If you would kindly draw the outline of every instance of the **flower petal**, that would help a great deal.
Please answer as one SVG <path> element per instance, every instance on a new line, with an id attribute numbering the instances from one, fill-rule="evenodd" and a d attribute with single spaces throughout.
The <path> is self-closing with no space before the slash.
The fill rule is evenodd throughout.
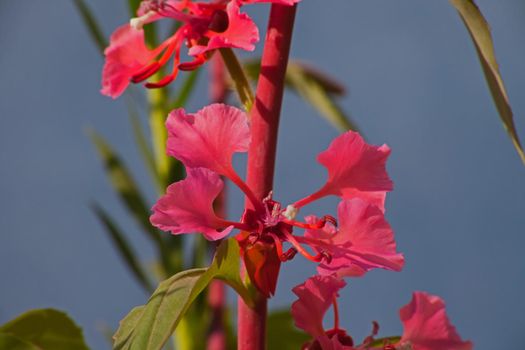
<path id="1" fill-rule="evenodd" d="M 318 161 L 328 169 L 328 179 L 325 185 L 314 195 L 318 198 L 330 195 L 340 196 L 344 199 L 360 198 L 373 204 L 384 210 L 384 203 L 386 192 L 392 190 L 393 185 L 385 169 L 386 161 L 390 153 L 390 148 L 385 145 L 379 147 L 367 144 L 359 134 L 349 130 L 335 139 L 325 151 L 319 154 Z"/>
<path id="2" fill-rule="evenodd" d="M 400 317 L 404 327 L 404 332 L 400 344 L 411 344 L 413 350 L 470 350 L 473 346 L 470 341 L 463 341 L 460 337 L 455 328 L 450 322 L 446 314 L 445 305 L 442 299 L 436 296 L 423 292 L 414 292 L 411 302 L 400 309 Z"/>
<path id="3" fill-rule="evenodd" d="M 223 183 L 218 174 L 203 168 L 199 168 L 193 169 L 189 168 L 185 179 L 169 186 L 165 195 L 159 199 L 152 209 L 153 213 L 150 219 L 151 223 L 156 227 L 165 231 L 171 231 L 174 235 L 186 233 L 200 232 L 209 240 L 215 240 L 220 239 L 228 235 L 233 228 L 232 226 L 225 227 L 221 219 L 216 216 L 213 207 L 213 202 L 223 188 Z"/>
<path id="4" fill-rule="evenodd" d="M 104 51 L 106 59 L 102 75 L 102 86 L 101 93 L 110 97 L 116 98 L 122 94 L 129 84 L 131 77 L 157 56 L 164 47 L 152 51 L 147 48 L 144 42 L 144 31 L 135 29 L 126 24 L 116 29 L 111 36 L 109 45 Z"/>
<path id="5" fill-rule="evenodd" d="M 250 141 L 250 133 L 245 113 L 236 108 L 222 104 L 212 104 L 193 114 L 188 114 L 182 109 L 178 109 L 171 112 L 166 123 L 168 134 L 167 150 L 168 154 L 178 159 L 190 168 L 203 167 L 229 177 L 235 176 L 231 162 L 234 152 L 247 152 Z"/>
<path id="6" fill-rule="evenodd" d="M 321 276 L 318 275 L 308 278 L 304 283 L 297 286 L 291 290 L 300 298 L 294 302 L 291 307 L 291 311 L 295 324 L 298 328 L 302 329 L 311 335 L 315 338 L 324 335 L 323 322 L 324 315 L 337 296 L 339 290 L 347 284 L 343 281 L 333 276 Z"/>
<path id="7" fill-rule="evenodd" d="M 308 244 L 318 251 L 325 251 L 331 255 L 331 260 L 322 262 L 318 267 L 318 272 L 323 275 L 336 273 L 338 277 L 356 277 L 364 274 L 371 269 L 380 268 L 397 271 L 401 270 L 404 264 L 404 258 L 402 254 L 396 252 L 396 246 L 393 231 L 379 208 L 360 199 L 342 200 L 338 206 L 339 228 L 336 232 L 332 226 L 326 225 L 323 229 L 313 230 L 307 230 L 301 241 Z M 307 222 L 314 222 L 318 219 L 313 217 L 308 217 Z"/>
<path id="8" fill-rule="evenodd" d="M 217 33 L 210 31 L 205 35 L 209 38 L 209 40 L 206 45 L 196 45 L 190 48 L 189 55 L 193 56 L 201 54 L 208 51 L 220 48 L 238 48 L 253 52 L 255 45 L 259 40 L 259 34 L 257 26 L 247 14 L 240 12 L 240 6 L 238 2 L 234 0 L 229 2 L 226 8 L 226 13 L 228 17 L 228 28 L 223 32 Z"/>

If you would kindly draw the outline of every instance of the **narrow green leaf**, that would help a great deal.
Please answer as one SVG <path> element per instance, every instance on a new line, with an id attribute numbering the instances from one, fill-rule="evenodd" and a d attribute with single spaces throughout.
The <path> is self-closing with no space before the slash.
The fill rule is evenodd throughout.
<path id="1" fill-rule="evenodd" d="M 124 260 L 136 279 L 146 291 L 151 292 L 153 291 L 153 287 L 138 260 L 135 253 L 122 232 L 111 217 L 107 214 L 105 210 L 95 203 L 92 205 L 92 209 L 99 220 L 106 230 L 118 252 L 119 252 L 123 260 Z"/>
<path id="2" fill-rule="evenodd" d="M 234 84 L 240 100 L 246 111 L 249 111 L 253 105 L 254 101 L 254 95 L 251 88 L 250 83 L 244 71 L 243 67 L 240 63 L 235 54 L 231 48 L 222 48 L 218 50 L 221 51 L 220 52 L 226 67 L 232 79 Z"/>
<path id="3" fill-rule="evenodd" d="M 170 110 L 183 107 L 185 106 L 196 84 L 200 69 L 195 69 L 188 74 L 174 101 L 170 105 Z"/>
<path id="4" fill-rule="evenodd" d="M 304 69 L 299 65 L 293 63 L 288 65 L 286 76 L 287 81 L 290 87 L 300 95 L 334 126 L 341 131 L 353 130 L 357 131 L 356 125 L 349 119 L 323 86 L 314 76 L 308 75 Z"/>
<path id="5" fill-rule="evenodd" d="M 113 149 L 100 135 L 93 130 L 90 130 L 89 133 L 92 140 L 98 151 L 99 155 L 103 160 L 107 173 L 112 185 L 128 209 L 133 215 L 137 221 L 152 240 L 158 244 L 162 244 L 160 233 L 149 223 L 149 207 L 145 201 L 129 171 Z"/>
<path id="6" fill-rule="evenodd" d="M 297 93 L 335 127 L 341 131 L 354 130 L 358 131 L 357 127 L 343 111 L 335 101 L 334 96 L 344 94 L 344 87 L 333 79 L 329 77 L 325 74 L 303 63 L 295 61 L 290 61 L 287 68 L 285 84 L 287 88 Z M 248 76 L 253 80 L 257 80 L 260 72 L 260 61 L 251 61 L 244 65 Z"/>
<path id="7" fill-rule="evenodd" d="M 23 342 L 18 344 L 12 339 L 5 336 L 0 336 L 0 345 L 4 343 L 14 342 L 18 346 L 24 342 L 28 343 L 38 349 L 51 350 L 68 350 L 72 349 L 79 350 L 87 350 L 88 348 L 84 341 L 81 329 L 64 313 L 60 311 L 52 309 L 39 309 L 29 311 L 21 315 L 0 327 L 0 334 L 6 334 L 17 338 Z M 31 347 L 22 347 L 19 349 L 34 349 Z M 8 347 L 4 349 L 12 349 Z"/>
<path id="8" fill-rule="evenodd" d="M 495 104 L 503 124 L 524 164 L 525 162 L 525 153 L 522 147 L 514 124 L 513 115 L 508 96 L 498 67 L 492 38 L 489 25 L 473 0 L 450 0 L 450 3 L 455 7 L 468 30 L 473 41 L 486 79 Z"/>
<path id="9" fill-rule="evenodd" d="M 128 4 L 130 15 L 131 17 L 135 17 L 140 4 L 142 0 L 128 0 Z"/>
<path id="10" fill-rule="evenodd" d="M 0 333 L 0 350 L 42 350 L 34 345 L 28 342 L 9 334 L 4 333 Z"/>
<path id="11" fill-rule="evenodd" d="M 162 282 L 150 298 L 146 305 L 135 308 L 121 321 L 120 326 L 115 335 L 114 349 L 160 350 L 172 334 L 192 303 L 196 298 L 214 278 L 222 280 L 233 288 L 244 298 L 247 303 L 252 304 L 252 296 L 243 283 L 239 274 L 239 248 L 237 243 L 233 238 L 222 242 L 218 248 L 213 261 L 210 267 L 189 270 L 181 272 Z"/>
<path id="12" fill-rule="evenodd" d="M 135 141 L 143 160 L 145 165 L 158 189 L 161 193 L 165 190 L 162 181 L 159 177 L 156 170 L 154 154 L 144 133 L 143 128 L 140 121 L 137 110 L 133 104 L 133 100 L 129 99 L 128 106 L 128 114 L 131 125 L 133 130 Z"/>
<path id="13" fill-rule="evenodd" d="M 300 331 L 294 326 L 292 317 L 289 309 L 274 311 L 269 314 L 267 323 L 268 343 L 268 349 L 294 350 L 301 349 L 303 345 L 311 339 L 309 335 Z"/>
<path id="14" fill-rule="evenodd" d="M 103 53 L 108 44 L 97 20 L 90 9 L 84 1 L 85 0 L 74 0 L 74 3 L 79 13 L 93 40 L 99 49 L 101 53 Z"/>

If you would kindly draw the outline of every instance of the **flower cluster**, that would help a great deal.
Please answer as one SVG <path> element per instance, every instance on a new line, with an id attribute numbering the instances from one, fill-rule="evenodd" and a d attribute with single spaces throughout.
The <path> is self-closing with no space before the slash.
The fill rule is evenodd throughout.
<path id="1" fill-rule="evenodd" d="M 299 298 L 292 304 L 292 313 L 296 326 L 304 330 L 313 337 L 312 341 L 305 345 L 305 349 L 312 350 L 320 349 L 327 350 L 366 350 L 371 349 L 396 350 L 472 350 L 472 343 L 461 339 L 446 315 L 444 301 L 438 297 L 422 292 L 414 292 L 410 303 L 402 307 L 399 314 L 404 327 L 403 335 L 399 337 L 386 338 L 382 341 L 374 339 L 378 332 L 378 325 L 374 322 L 372 334 L 364 339 L 360 345 L 355 345 L 353 340 L 343 329 L 339 328 L 339 319 L 336 300 L 338 292 L 347 283 L 333 276 L 314 276 L 292 290 Z M 334 307 L 334 327 L 329 330 L 325 330 L 322 323 L 325 314 L 332 304 Z"/>
<path id="2" fill-rule="evenodd" d="M 237 152 L 246 152 L 250 143 L 250 132 L 246 114 L 239 109 L 221 104 L 215 104 L 206 107 L 194 114 L 188 114 L 182 109 L 177 109 L 170 114 L 167 121 L 168 135 L 167 152 L 184 164 L 187 170 L 186 178 L 169 186 L 166 193 L 153 208 L 152 224 L 161 229 L 176 234 L 199 232 L 211 241 L 226 237 L 235 228 L 240 230 L 236 237 L 240 244 L 242 256 L 251 280 L 266 297 L 274 294 L 281 262 L 291 259 L 298 253 L 317 264 L 320 275 L 359 276 L 374 268 L 381 268 L 398 271 L 403 267 L 404 259 L 396 250 L 393 232 L 383 215 L 386 192 L 392 190 L 392 183 L 385 170 L 385 164 L 391 150 L 385 145 L 379 147 L 366 144 L 359 134 L 350 131 L 336 138 L 325 151 L 319 155 L 318 160 L 328 170 L 328 179 L 320 189 L 285 208 L 269 194 L 264 200 L 258 200 L 248 186 L 235 171 L 232 165 L 232 155 Z M 216 216 L 212 204 L 224 186 L 221 176 L 229 179 L 240 188 L 251 202 L 251 206 L 245 210 L 239 222 L 233 222 Z M 295 220 L 296 213 L 304 206 L 316 200 L 331 195 L 340 196 L 337 219 L 328 215 L 320 217 L 309 216 L 302 222 Z M 305 229 L 304 235 L 294 235 L 294 229 Z M 291 245 L 289 249 L 284 248 L 285 243 Z"/>
<path id="3" fill-rule="evenodd" d="M 209 2 L 201 2 L 189 0 L 143 0 L 137 12 L 138 17 L 130 19 L 130 23 L 117 28 L 111 37 L 109 46 L 105 51 L 106 59 L 102 76 L 102 94 L 115 98 L 121 95 L 131 82 L 138 83 L 148 80 L 172 59 L 173 66 L 170 72 L 158 81 L 145 83 L 147 88 L 157 88 L 166 86 L 176 78 L 179 70 L 193 70 L 207 61 L 215 49 L 224 48 L 238 48 L 251 51 L 255 48 L 254 44 L 259 41 L 259 32 L 257 26 L 247 14 L 241 12 L 241 5 L 259 2 L 268 2 L 286 5 L 292 5 L 300 0 L 217 0 Z M 182 25 L 156 48 L 149 49 L 145 42 L 144 26 L 164 18 L 175 20 Z M 181 63 L 181 50 L 183 45 L 187 46 L 191 61 Z"/>

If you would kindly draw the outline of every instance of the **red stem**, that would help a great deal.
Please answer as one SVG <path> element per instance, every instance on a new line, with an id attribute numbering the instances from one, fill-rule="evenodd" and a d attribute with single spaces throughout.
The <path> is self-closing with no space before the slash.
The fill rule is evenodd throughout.
<path id="1" fill-rule="evenodd" d="M 284 82 L 292 35 L 296 6 L 289 6 L 273 4 L 271 8 L 256 95 L 255 103 L 251 111 L 251 127 L 252 139 L 249 150 L 247 176 L 247 184 L 252 190 L 257 199 L 262 200 L 272 190 L 279 120 L 283 94 Z M 267 299 L 259 293 L 253 309 L 247 306 L 239 296 L 238 301 L 238 350 L 264 350 L 266 342 L 266 331 Z M 252 204 L 248 199 L 245 206 L 253 208 Z"/>

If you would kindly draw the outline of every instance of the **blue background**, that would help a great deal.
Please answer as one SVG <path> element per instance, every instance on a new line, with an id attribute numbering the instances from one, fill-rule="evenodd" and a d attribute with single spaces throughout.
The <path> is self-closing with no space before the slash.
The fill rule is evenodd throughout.
<path id="1" fill-rule="evenodd" d="M 412 290 L 424 290 L 445 298 L 449 315 L 463 337 L 474 341 L 477 349 L 519 349 L 525 342 L 525 214 L 525 170 L 502 127 L 488 92 L 473 46 L 461 21 L 447 1 L 387 0 L 349 1 L 303 1 L 299 8 L 293 44 L 293 57 L 314 62 L 349 87 L 349 96 L 341 101 L 373 144 L 388 143 L 393 150 L 388 166 L 396 188 L 388 199 L 387 216 L 396 232 L 399 249 L 406 254 L 407 266 L 401 273 L 373 271 L 364 278 L 350 281 L 341 298 L 342 322 L 358 340 L 369 333 L 372 319 L 380 322 L 383 336 L 402 332 L 397 310 L 409 301 Z M 133 142 L 123 99 L 114 101 L 99 94 L 102 61 L 70 1 L 0 1 L 0 282 L 0 323 L 30 308 L 55 307 L 67 310 L 83 327 L 89 343 L 94 349 L 109 348 L 98 328 L 105 324 L 113 328 L 132 307 L 144 303 L 147 296 L 141 291 L 113 249 L 87 205 L 96 198 L 112 212 L 140 248 L 140 254 L 146 261 L 154 256 L 150 244 L 143 239 L 113 193 L 84 130 L 88 125 L 101 131 L 125 157 L 141 184 L 150 184 Z M 321 184 L 326 173 L 314 159 L 338 133 L 297 97 L 289 93 L 284 102 L 276 175 L 275 196 L 286 204 L 311 192 Z M 515 113 L 518 129 L 525 138 L 525 45 L 525 4 L 522 0 L 477 1 L 492 26 L 499 61 Z M 314 273 L 314 266 L 298 257 L 283 267 L 277 295 L 271 301 L 272 308 L 286 306 L 294 299 L 290 289 Z M 88 2 L 100 19 L 106 34 L 128 20 L 124 1 L 93 0 Z M 198 89 L 188 108 L 193 111 L 207 103 L 205 75 L 201 75 Z M 306 213 L 334 213 L 336 200 L 327 200 L 307 208 Z M 264 31 L 268 6 L 255 4 L 249 10 Z M 240 194 L 232 193 L 231 218 L 241 215 Z M 155 193 L 149 188 L 149 200 L 155 201 Z"/>

